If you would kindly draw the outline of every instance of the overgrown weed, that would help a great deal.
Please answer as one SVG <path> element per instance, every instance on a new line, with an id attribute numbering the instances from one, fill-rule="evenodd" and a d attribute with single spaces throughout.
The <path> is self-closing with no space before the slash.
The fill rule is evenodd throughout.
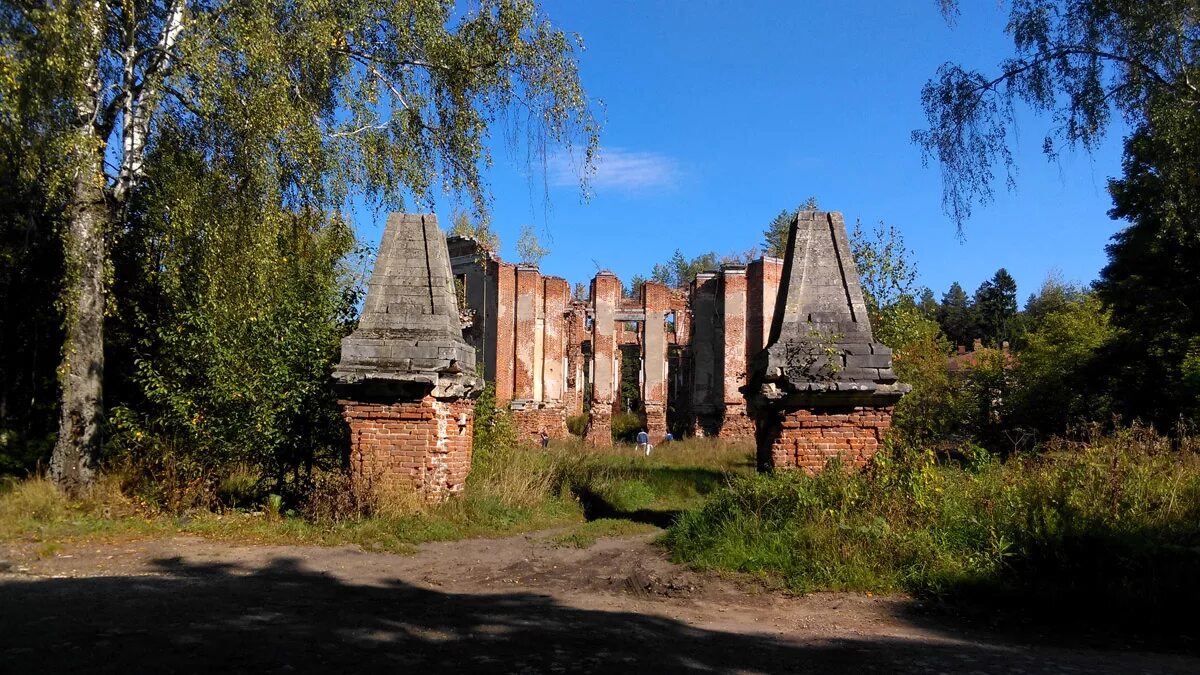
<path id="1" fill-rule="evenodd" d="M 684 514 L 664 538 L 675 558 L 701 567 L 742 571 L 782 580 L 794 590 L 906 591 L 941 600 L 987 599 L 989 607 L 1002 602 L 1033 603 L 1056 612 L 1068 607 L 1084 612 L 1105 606 L 1168 615 L 1200 601 L 1194 581 L 1200 571 L 1200 461 L 1194 452 L 1174 450 L 1170 441 L 1143 427 L 1129 427 L 1106 437 L 1053 442 L 1040 453 L 1017 455 L 1003 461 L 983 454 L 964 452 L 959 462 L 938 462 L 932 453 L 896 447 L 880 454 L 868 472 L 850 473 L 833 464 L 815 477 L 796 472 L 743 476 L 713 495 L 702 508 Z"/>

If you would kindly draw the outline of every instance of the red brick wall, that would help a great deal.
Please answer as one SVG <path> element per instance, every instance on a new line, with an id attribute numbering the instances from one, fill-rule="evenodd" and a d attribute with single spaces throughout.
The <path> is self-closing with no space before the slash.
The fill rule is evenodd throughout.
<path id="1" fill-rule="evenodd" d="M 564 316 L 570 293 L 570 286 L 566 280 L 558 277 L 544 277 L 544 307 L 543 372 L 542 401 L 559 403 L 564 400 L 564 372 L 566 365 L 566 322 Z"/>
<path id="2" fill-rule="evenodd" d="M 515 296 L 515 360 L 513 399 L 530 400 L 535 399 L 534 382 L 536 367 L 533 360 L 541 358 L 541 354 L 537 352 L 536 347 L 539 340 L 535 333 L 537 329 L 537 317 L 539 306 L 542 302 L 542 286 L 540 273 L 536 268 L 520 266 L 516 269 Z"/>
<path id="3" fill-rule="evenodd" d="M 462 490 L 471 467 L 474 401 L 464 399 L 452 402 L 442 402 L 427 396 L 421 401 L 381 404 L 344 400 L 339 402 L 351 433 L 351 469 L 356 478 L 368 478 L 385 487 L 412 487 L 431 501 L 440 501 L 450 494 Z M 466 427 L 460 427 L 459 419 L 465 419 Z"/>
<path id="4" fill-rule="evenodd" d="M 567 387 L 564 393 L 564 402 L 569 416 L 583 414 L 584 392 L 584 369 L 586 365 L 582 349 L 582 342 L 591 338 L 584 328 L 585 307 L 581 302 L 572 301 L 569 306 L 564 328 L 567 341 L 566 352 Z"/>
<path id="5" fill-rule="evenodd" d="M 603 405 L 593 405 L 590 411 L 589 421 L 586 432 L 586 441 L 593 446 L 607 447 L 612 445 L 612 433 L 611 429 L 612 409 L 610 404 Z"/>
<path id="6" fill-rule="evenodd" d="M 534 443 L 540 442 L 540 435 L 543 430 L 553 439 L 568 438 L 569 434 L 566 424 L 567 413 L 565 407 L 560 404 L 512 411 L 512 416 L 519 438 L 523 441 Z"/>
<path id="7" fill-rule="evenodd" d="M 765 347 L 769 340 L 771 327 L 773 320 L 779 288 L 781 283 L 783 266 L 783 260 L 776 258 L 764 258 L 762 272 L 762 294 L 763 298 L 762 315 L 762 344 L 760 348 Z"/>
<path id="8" fill-rule="evenodd" d="M 782 273 L 782 261 L 775 258 L 763 258 L 752 262 L 747 267 L 746 277 L 747 281 L 746 355 L 748 364 L 765 346 L 768 340 Z"/>
<path id="9" fill-rule="evenodd" d="M 592 329 L 593 367 L 591 419 L 587 433 L 588 442 L 595 445 L 611 446 L 611 419 L 613 406 L 619 404 L 614 395 L 615 384 L 619 382 L 620 372 L 619 362 L 615 360 L 616 352 L 617 326 L 614 319 L 614 312 L 620 296 L 620 281 L 612 274 L 600 273 L 593 279 L 591 294 L 595 314 Z"/>
<path id="10" fill-rule="evenodd" d="M 746 404 L 743 400 L 739 402 L 725 402 L 724 410 L 720 420 L 720 428 L 716 435 L 720 439 L 728 441 L 753 441 L 755 437 L 755 427 L 753 419 L 748 415 Z"/>
<path id="11" fill-rule="evenodd" d="M 717 436 L 725 441 L 748 440 L 753 438 L 753 423 L 746 414 L 745 398 L 740 389 L 746 382 L 747 368 L 746 351 L 747 337 L 746 333 L 747 313 L 747 277 L 743 270 L 723 269 L 722 274 L 723 297 L 722 302 L 723 335 L 724 371 L 721 376 L 724 411 Z"/>
<path id="12" fill-rule="evenodd" d="M 666 314 L 670 311 L 671 295 L 666 285 L 647 280 L 642 288 L 642 306 L 646 319 L 642 327 L 643 335 L 641 340 L 643 361 L 642 386 L 642 396 L 648 434 L 657 442 L 666 434 L 667 427 L 666 414 L 667 390 L 667 337 L 664 325 Z"/>
<path id="13" fill-rule="evenodd" d="M 513 265 L 505 263 L 497 263 L 497 293 L 495 369 L 496 377 L 495 387 L 497 405 L 503 406 L 513 398 L 515 347 L 515 315 L 516 271 Z"/>
<path id="14" fill-rule="evenodd" d="M 802 469 L 811 474 L 821 471 L 829 460 L 839 456 L 847 467 L 860 468 L 866 465 L 878 451 L 891 424 L 893 406 L 879 408 L 861 407 L 832 410 L 801 409 L 768 413 L 761 419 L 757 439 L 759 469 Z"/>

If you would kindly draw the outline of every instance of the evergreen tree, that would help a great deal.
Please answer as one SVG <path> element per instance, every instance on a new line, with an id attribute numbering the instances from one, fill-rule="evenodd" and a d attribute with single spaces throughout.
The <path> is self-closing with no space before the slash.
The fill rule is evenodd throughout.
<path id="1" fill-rule="evenodd" d="M 986 345 L 999 348 L 1002 342 L 1011 340 L 1014 320 L 1017 314 L 1017 289 L 1015 281 L 1005 269 L 1001 267 L 991 279 L 982 283 L 974 294 L 973 312 L 978 332 Z"/>
<path id="2" fill-rule="evenodd" d="M 939 305 L 932 290 L 926 287 L 923 290 L 920 297 L 918 306 L 923 316 L 927 319 L 936 320 L 938 315 Z"/>
<path id="3" fill-rule="evenodd" d="M 1155 420 L 1168 427 L 1182 418 L 1200 422 L 1200 185 L 1196 178 L 1196 157 L 1200 156 L 1200 124 L 1167 117 L 1155 120 L 1154 132 L 1139 132 L 1127 142 L 1124 177 L 1109 183 L 1115 206 L 1111 215 L 1128 220 L 1130 225 L 1116 234 L 1107 249 L 1109 258 L 1097 288 L 1103 301 L 1112 308 L 1112 321 L 1119 328 L 1113 364 L 1121 369 L 1115 385 L 1125 392 L 1123 411 L 1129 416 Z"/>
<path id="4" fill-rule="evenodd" d="M 967 295 L 958 282 L 954 282 L 943 296 L 938 312 L 937 321 L 948 340 L 955 345 L 970 345 L 974 338 L 976 330 L 974 321 L 973 308 Z"/>
<path id="5" fill-rule="evenodd" d="M 763 244 L 765 255 L 776 257 L 783 257 L 785 253 L 790 226 L 797 212 L 803 210 L 815 210 L 819 208 L 817 198 L 813 196 L 802 202 L 795 210 L 783 210 L 774 217 L 763 232 L 764 239 Z"/>

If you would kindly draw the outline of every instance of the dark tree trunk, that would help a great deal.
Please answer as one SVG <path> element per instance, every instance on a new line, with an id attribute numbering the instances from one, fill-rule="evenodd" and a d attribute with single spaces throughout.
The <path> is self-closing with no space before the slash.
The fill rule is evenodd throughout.
<path id="1" fill-rule="evenodd" d="M 69 494 L 77 495 L 92 483 L 102 438 L 102 381 L 104 364 L 103 337 L 105 298 L 105 232 L 109 214 L 103 187 L 100 156 L 92 150 L 90 158 L 80 163 L 70 199 L 68 231 L 65 240 L 66 280 L 64 302 L 66 335 L 59 375 L 62 392 L 59 432 L 48 470 L 54 482 Z"/>

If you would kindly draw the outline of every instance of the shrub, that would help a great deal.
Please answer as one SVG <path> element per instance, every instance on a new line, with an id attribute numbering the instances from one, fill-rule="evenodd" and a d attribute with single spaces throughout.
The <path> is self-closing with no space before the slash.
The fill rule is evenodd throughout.
<path id="1" fill-rule="evenodd" d="M 584 413 L 579 415 L 569 416 L 567 419 L 567 426 L 568 430 L 571 434 L 582 438 L 586 433 L 587 426 L 590 420 L 590 414 Z"/>
<path id="2" fill-rule="evenodd" d="M 231 471 L 218 482 L 216 488 L 216 495 L 222 505 L 231 508 L 248 507 L 260 502 L 262 495 L 260 487 L 260 474 L 247 465 L 242 464 L 233 467 Z"/>
<path id="3" fill-rule="evenodd" d="M 779 579 L 794 590 L 904 590 L 928 597 L 989 599 L 1041 605 L 1044 610 L 1120 609 L 1125 616 L 1173 617 L 1200 601 L 1194 580 L 1200 573 L 1200 461 L 1191 451 L 1171 451 L 1169 442 L 1148 430 L 1135 428 L 1085 443 L 1054 442 L 1043 456 L 1017 455 L 1003 461 L 977 449 L 961 463 L 936 463 L 934 454 L 899 447 L 880 454 L 869 472 L 849 473 L 834 465 L 812 478 L 798 471 L 743 477 L 713 495 L 703 508 L 685 513 L 668 532 L 666 541 L 676 559 L 704 567 L 750 572 Z"/>
<path id="4" fill-rule="evenodd" d="M 636 438 L 637 433 L 644 428 L 644 422 L 640 416 L 634 413 L 622 413 L 613 416 L 611 422 L 612 437 L 614 442 L 634 442 Z"/>

